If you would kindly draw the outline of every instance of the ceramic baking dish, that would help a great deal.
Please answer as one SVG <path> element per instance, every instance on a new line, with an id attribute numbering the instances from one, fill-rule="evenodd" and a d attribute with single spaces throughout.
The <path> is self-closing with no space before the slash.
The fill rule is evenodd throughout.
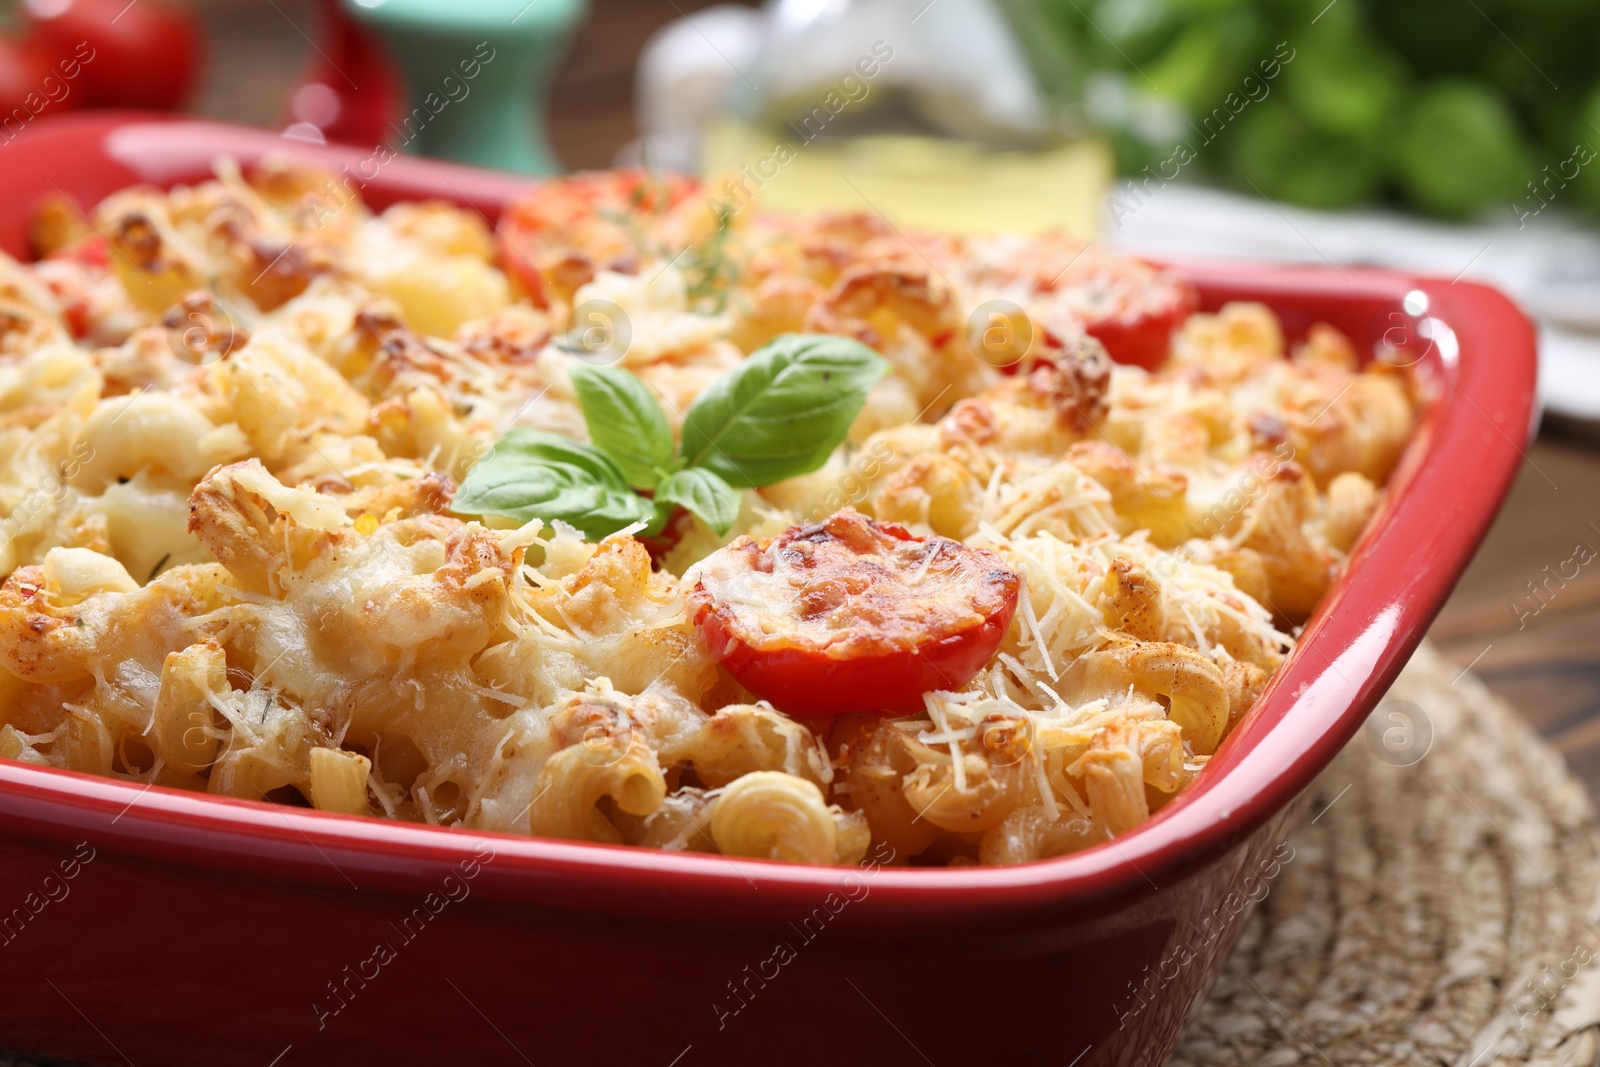
<path id="1" fill-rule="evenodd" d="M 204 796 L 0 761 L 0 1047 L 76 1062 L 265 1067 L 312 1063 L 701 1064 L 1160 1064 L 1283 863 L 1307 785 L 1357 730 L 1416 645 L 1476 548 L 1521 460 L 1534 404 L 1535 350 L 1531 326 L 1504 296 L 1478 285 L 1368 270 L 1183 264 L 1211 309 L 1230 299 L 1264 300 L 1295 337 L 1320 320 L 1344 329 L 1368 353 L 1384 334 L 1412 357 L 1432 399 L 1381 511 L 1260 702 L 1195 784 L 1135 832 L 1079 854 L 1017 868 L 839 870 L 474 833 Z M 165 185 L 204 179 L 214 156 L 290 151 L 359 173 L 373 206 L 434 196 L 474 206 L 493 220 L 520 180 L 461 167 L 301 144 L 239 127 L 101 114 L 43 122 L 0 150 L 0 248 L 24 255 L 26 220 L 44 197 L 60 191 L 86 206 L 136 180 Z"/>

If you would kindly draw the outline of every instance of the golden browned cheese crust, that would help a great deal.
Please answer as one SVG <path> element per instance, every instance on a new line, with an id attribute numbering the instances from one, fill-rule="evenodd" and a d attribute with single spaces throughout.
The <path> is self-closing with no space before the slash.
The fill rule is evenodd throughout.
<path id="1" fill-rule="evenodd" d="M 709 558 L 688 575 L 698 583 L 687 599 L 691 615 L 708 609 L 724 613 L 728 627 L 746 644 L 759 650 L 797 649 L 820 652 L 836 659 L 880 656 L 948 638 L 976 627 L 1014 601 L 1018 579 L 990 550 L 969 548 L 942 536 L 911 540 L 847 508 L 815 526 L 801 526 L 759 543 L 743 536 Z"/>

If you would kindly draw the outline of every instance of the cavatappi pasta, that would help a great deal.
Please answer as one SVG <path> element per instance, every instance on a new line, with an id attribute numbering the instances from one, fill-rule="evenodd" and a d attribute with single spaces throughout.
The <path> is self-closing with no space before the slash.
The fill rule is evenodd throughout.
<path id="1" fill-rule="evenodd" d="M 59 205 L 39 217 L 40 261 L 0 263 L 0 757 L 186 789 L 485 830 L 822 864 L 855 862 L 878 840 L 916 864 L 1015 863 L 1072 852 L 1131 830 L 1191 781 L 1255 701 L 1371 515 L 1413 427 L 1415 405 L 1404 376 L 1378 363 L 1361 371 L 1349 341 L 1325 326 L 1291 349 L 1265 307 L 1239 303 L 1181 321 L 1159 371 L 1111 363 L 1091 327 L 1106 306 L 1164 281 L 1155 271 L 1058 238 L 908 238 L 875 218 L 713 218 L 693 192 L 642 198 L 640 179 L 580 178 L 532 194 L 539 241 L 503 251 L 481 216 L 438 203 L 399 204 L 380 214 L 329 192 L 332 178 L 282 162 L 244 174 L 223 162 L 216 181 L 168 192 L 131 188 L 90 209 L 93 231 Z M 567 526 L 468 520 L 449 511 L 460 478 L 513 425 L 585 437 L 570 378 L 575 308 L 603 301 L 623 314 L 629 335 L 616 358 L 662 396 L 671 427 L 707 382 L 786 330 L 860 338 L 891 363 L 843 445 L 819 471 L 742 494 L 742 513 L 726 537 L 691 518 L 666 547 L 621 534 L 588 543 Z M 712 555 L 741 536 L 760 542 L 802 524 L 841 531 L 867 521 L 964 544 L 1020 580 L 999 648 L 966 685 L 925 693 L 919 713 L 798 720 L 755 698 L 722 665 L 686 606 Z M 973 309 L 996 299 L 1018 308 L 1030 338 L 1005 369 L 969 328 Z M 610 212 L 583 183 L 599 181 L 634 190 Z"/>

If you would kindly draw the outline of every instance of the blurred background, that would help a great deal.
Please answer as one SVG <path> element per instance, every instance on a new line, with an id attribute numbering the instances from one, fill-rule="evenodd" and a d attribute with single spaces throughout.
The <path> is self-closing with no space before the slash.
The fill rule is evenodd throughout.
<path id="1" fill-rule="evenodd" d="M 1141 254 L 1265 258 L 1332 265 L 1377 264 L 1490 282 L 1510 291 L 1539 323 L 1545 419 L 1503 516 L 1432 633 L 1441 648 L 1509 697 L 1557 743 L 1600 796 L 1600 567 L 1585 567 L 1553 587 L 1548 576 L 1600 541 L 1600 164 L 1600 0 L 794 0 L 714 5 L 684 0 L 0 0 L 0 143 L 29 121 L 83 107 L 162 108 L 282 130 L 288 139 L 383 143 L 531 173 L 632 164 L 698 172 L 723 204 L 881 212 L 898 224 L 972 230 L 1065 227 Z M 48 76 L 62 92 L 26 98 Z"/>
<path id="2" fill-rule="evenodd" d="M 293 137 L 394 145 L 530 173 L 634 163 L 701 173 L 731 207 L 755 198 L 774 208 L 878 209 L 900 225 L 1018 230 L 1064 227 L 1137 252 L 1386 265 L 1491 281 L 1510 291 L 1542 324 L 1545 406 L 1583 431 L 1600 421 L 1600 134 L 1600 0 L 768 0 L 765 5 L 641 0 L 0 0 L 0 101 L 6 112 L 52 70 L 66 85 L 52 113 L 87 106 L 161 107 L 285 130 Z M 442 78 L 481 40 L 496 56 L 454 103 Z M 85 40 L 97 54 L 73 80 L 58 69 Z"/>

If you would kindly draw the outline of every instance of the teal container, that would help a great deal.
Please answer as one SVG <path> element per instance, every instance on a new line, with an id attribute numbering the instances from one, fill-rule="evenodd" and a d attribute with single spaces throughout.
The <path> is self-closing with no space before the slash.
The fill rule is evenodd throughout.
<path id="1" fill-rule="evenodd" d="M 587 0 L 340 0 L 346 13 L 381 34 L 404 74 L 410 94 L 410 108 L 394 130 L 391 148 L 498 169 L 533 174 L 558 174 L 561 168 L 548 141 L 544 115 L 548 85 L 575 29 L 587 13 Z"/>

